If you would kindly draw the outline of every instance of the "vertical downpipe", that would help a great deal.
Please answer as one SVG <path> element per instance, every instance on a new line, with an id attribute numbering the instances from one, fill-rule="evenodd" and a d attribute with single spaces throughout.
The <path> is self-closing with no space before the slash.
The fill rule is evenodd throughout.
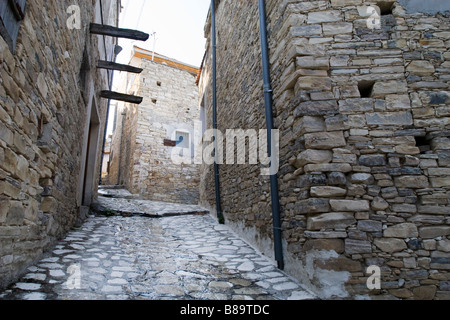
<path id="1" fill-rule="evenodd" d="M 273 143 L 272 130 L 274 129 L 273 110 L 273 91 L 271 86 L 270 69 L 267 28 L 265 1 L 259 0 L 260 31 L 264 83 L 264 91 L 265 107 L 267 131 L 268 145 L 268 154 L 272 164 L 273 166 L 274 156 L 272 148 Z M 270 179 L 271 200 L 272 208 L 275 258 L 279 269 L 284 270 L 284 264 L 282 242 L 282 234 L 278 184 L 278 179 L 277 174 L 271 172 Z"/>
<path id="2" fill-rule="evenodd" d="M 216 50 L 216 25 L 215 10 L 216 12 L 215 3 L 216 0 L 211 0 L 211 24 L 212 46 L 212 65 L 213 91 L 212 95 L 213 105 L 212 109 L 213 117 L 213 128 L 215 132 L 214 145 L 215 162 L 214 163 L 215 186 L 216 200 L 216 206 L 217 216 L 220 224 L 224 224 L 225 222 L 221 206 L 220 187 L 220 181 L 217 146 L 217 131 L 218 127 L 217 122 L 217 86 L 216 81 L 217 77 L 216 64 L 217 59 Z"/>

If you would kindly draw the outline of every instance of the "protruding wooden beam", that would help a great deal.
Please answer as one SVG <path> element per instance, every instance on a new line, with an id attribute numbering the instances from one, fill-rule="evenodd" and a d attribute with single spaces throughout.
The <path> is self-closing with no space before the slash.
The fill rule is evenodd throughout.
<path id="1" fill-rule="evenodd" d="M 163 142 L 164 146 L 172 147 L 176 147 L 177 142 L 172 140 L 166 139 L 165 138 Z"/>
<path id="2" fill-rule="evenodd" d="M 140 31 L 129 29 L 124 29 L 102 24 L 90 23 L 90 32 L 93 34 L 103 35 L 121 38 L 125 38 L 134 40 L 145 41 L 149 39 L 149 34 Z"/>
<path id="3" fill-rule="evenodd" d="M 114 100 L 123 101 L 129 103 L 137 104 L 141 104 L 143 100 L 143 97 L 136 96 L 119 93 L 111 91 L 103 90 L 105 91 L 101 91 L 100 96 L 103 98 Z"/>
<path id="4" fill-rule="evenodd" d="M 133 73 L 142 73 L 143 69 L 131 66 L 130 65 L 120 64 L 112 62 L 100 60 L 97 64 L 97 68 L 104 69 L 120 71 L 123 71 Z"/>

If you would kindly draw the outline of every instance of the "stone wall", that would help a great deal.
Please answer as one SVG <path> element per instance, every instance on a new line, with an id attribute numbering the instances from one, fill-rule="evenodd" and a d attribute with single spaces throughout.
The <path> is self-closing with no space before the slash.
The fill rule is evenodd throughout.
<path id="1" fill-rule="evenodd" d="M 98 181 L 99 161 L 100 150 L 89 152 L 87 145 L 90 123 L 99 129 L 98 141 L 102 140 L 100 127 L 105 124 L 106 101 L 100 100 L 97 92 L 108 88 L 107 73 L 96 69 L 97 59 L 111 59 L 112 39 L 106 39 L 106 58 L 103 37 L 91 36 L 89 32 L 89 22 L 100 22 L 100 7 L 98 1 L 50 1 L 34 0 L 27 2 L 24 19 L 21 24 L 15 52 L 11 52 L 4 39 L 0 37 L 0 251 L 0 287 L 4 287 L 19 276 L 25 268 L 35 261 L 73 226 L 81 216 L 81 205 L 90 201 L 83 198 L 83 194 L 95 195 L 96 187 L 94 181 Z M 102 2 L 108 10 L 104 12 L 105 23 L 116 25 L 117 0 Z M 68 11 L 70 5 L 78 5 L 80 9 L 80 29 L 68 29 L 66 21 L 73 17 Z M 87 156 L 95 165 L 90 168 L 94 175 L 91 182 L 92 190 L 85 190 L 84 170 Z"/>
<path id="2" fill-rule="evenodd" d="M 450 255 L 449 126 L 450 33 L 448 12 L 441 11 L 434 14 L 420 12 L 421 6 L 404 8 L 396 1 L 335 0 L 327 1 L 266 1 L 269 24 L 271 68 L 276 126 L 280 131 L 280 163 L 279 178 L 286 271 L 308 284 L 322 297 L 356 297 L 422 299 L 450 299 L 449 282 Z M 218 101 L 219 129 L 242 128 L 264 129 L 259 30 L 257 1 L 220 1 L 217 14 L 218 44 Z M 267 179 L 259 176 L 259 168 L 254 166 L 221 166 L 221 188 L 223 205 L 227 222 L 265 253 L 272 256 L 272 239 L 269 185 Z M 381 267 L 381 290 L 368 290 L 368 268 L 373 265 Z M 203 204 L 214 205 L 214 188 L 204 187 L 201 191 Z M 380 28 L 371 28 L 378 23 L 368 7 L 378 3 L 380 10 Z M 207 173 L 212 169 L 204 166 L 202 186 L 210 186 L 214 177 Z M 204 89 L 209 80 L 202 78 L 201 84 Z M 210 78 L 209 72 L 202 77 Z"/>
<path id="3" fill-rule="evenodd" d="M 149 200 L 191 204 L 197 204 L 199 199 L 198 191 L 199 187 L 199 167 L 194 162 L 194 126 L 199 124 L 200 116 L 198 105 L 198 89 L 195 84 L 196 75 L 188 71 L 159 62 L 151 60 L 151 56 L 144 58 L 134 56 L 131 63 L 139 66 L 145 70 L 129 82 L 130 90 L 135 91 L 137 95 L 144 97 L 142 105 L 126 105 L 123 110 L 119 112 L 112 148 L 113 155 L 111 180 L 126 186 L 133 193 L 138 194 L 143 198 Z M 190 139 L 187 144 L 188 148 L 174 148 L 164 144 L 164 140 L 176 140 L 176 131 L 189 133 Z M 185 163 L 174 162 L 173 155 L 179 156 L 180 154 L 188 156 Z M 118 176 L 120 167 L 120 179 Z M 121 154 L 120 158 L 116 155 Z"/>

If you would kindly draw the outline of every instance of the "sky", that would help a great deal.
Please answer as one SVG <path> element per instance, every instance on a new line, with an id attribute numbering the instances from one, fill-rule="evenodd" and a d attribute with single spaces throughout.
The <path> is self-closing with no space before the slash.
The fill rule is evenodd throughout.
<path id="1" fill-rule="evenodd" d="M 206 40 L 204 37 L 204 29 L 211 2 L 210 0 L 122 0 L 122 10 L 119 22 L 121 28 L 138 30 L 150 34 L 156 32 L 156 37 L 155 52 L 194 66 L 200 67 L 205 51 Z M 133 45 L 153 51 L 154 45 L 154 37 L 151 36 L 146 42 L 130 40 L 121 38 L 119 40 L 119 44 L 123 49 L 116 59 L 118 63 L 129 64 Z M 112 134 L 115 107 L 111 106 L 111 110 L 108 127 L 108 135 Z M 118 75 L 116 72 L 114 88 L 116 91 L 119 83 Z"/>
<path id="2" fill-rule="evenodd" d="M 205 52 L 205 47 L 204 28 L 211 0 L 122 0 L 123 9 L 120 18 L 120 27 L 142 31 L 149 34 L 156 32 L 156 38 L 155 51 L 161 54 L 186 63 L 199 67 Z M 132 46 L 135 45 L 153 51 L 154 41 L 154 37 L 151 36 L 146 42 L 121 39 L 119 44 L 124 49 L 118 57 L 117 62 L 122 63 L 128 63 Z"/>

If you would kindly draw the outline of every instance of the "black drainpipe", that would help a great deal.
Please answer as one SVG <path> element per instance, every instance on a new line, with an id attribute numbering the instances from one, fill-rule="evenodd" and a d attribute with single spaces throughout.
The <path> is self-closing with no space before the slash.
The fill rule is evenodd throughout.
<path id="1" fill-rule="evenodd" d="M 212 111 L 213 115 L 213 129 L 217 130 L 218 127 L 217 122 L 217 88 L 216 81 L 217 77 L 216 72 L 216 37 L 215 0 L 211 0 L 211 23 L 212 45 L 212 67 L 213 89 L 212 97 L 213 103 Z M 215 156 L 214 168 L 215 182 L 216 206 L 217 216 L 220 224 L 224 224 L 225 221 L 221 206 L 220 187 L 219 164 L 218 166 L 217 140 L 215 136 L 214 140 Z M 215 131 L 216 136 L 217 131 Z"/>
<path id="2" fill-rule="evenodd" d="M 261 37 L 261 44 L 264 84 L 264 89 L 265 107 L 267 131 L 268 145 L 268 153 L 272 165 L 273 163 L 272 144 L 272 130 L 274 129 L 273 110 L 273 91 L 271 86 L 269 54 L 266 15 L 265 0 L 259 0 L 260 31 Z M 275 259 L 278 264 L 278 268 L 282 270 L 284 269 L 284 264 L 282 242 L 282 234 L 280 208 L 278 185 L 278 178 L 276 173 L 271 173 L 270 178 L 271 199 L 272 205 L 273 226 L 274 234 L 274 241 Z"/>

